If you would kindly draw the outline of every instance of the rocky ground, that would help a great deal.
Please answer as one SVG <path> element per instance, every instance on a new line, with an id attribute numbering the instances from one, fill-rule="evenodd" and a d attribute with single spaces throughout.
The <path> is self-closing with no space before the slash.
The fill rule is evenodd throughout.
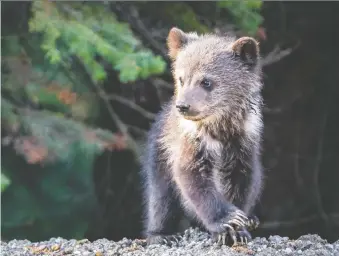
<path id="1" fill-rule="evenodd" d="M 14 240 L 7 242 L 1 242 L 1 255 L 6 256 L 29 255 L 72 255 L 93 256 L 124 255 L 122 256 L 171 255 L 195 256 L 202 255 L 211 256 L 226 255 L 231 256 L 254 255 L 268 256 L 275 255 L 289 255 L 318 256 L 322 255 L 326 256 L 333 255 L 339 256 L 339 240 L 331 244 L 317 235 L 305 235 L 296 240 L 291 240 L 286 237 L 272 236 L 268 238 L 256 238 L 246 246 L 238 246 L 234 247 L 222 246 L 213 243 L 207 233 L 202 232 L 197 229 L 188 229 L 184 234 L 178 246 L 152 245 L 147 247 L 144 240 L 137 240 L 123 239 L 117 242 L 110 241 L 106 239 L 101 239 L 90 243 L 87 239 L 79 241 L 75 240 L 68 240 L 60 238 L 52 238 L 48 241 L 39 242 L 33 243 L 27 240 Z"/>

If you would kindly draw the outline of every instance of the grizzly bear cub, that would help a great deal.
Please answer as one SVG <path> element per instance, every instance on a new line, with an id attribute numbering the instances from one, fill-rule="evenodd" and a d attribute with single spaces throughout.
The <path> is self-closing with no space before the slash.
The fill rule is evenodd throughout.
<path id="1" fill-rule="evenodd" d="M 236 39 L 232 37 L 209 34 L 201 35 L 194 33 L 186 33 L 177 28 L 172 28 L 169 33 L 167 43 L 172 64 L 172 70 L 175 83 L 175 92 L 173 98 L 166 104 L 158 115 L 149 133 L 141 172 L 144 180 L 145 218 L 145 230 L 148 244 L 172 242 L 178 238 L 175 234 L 182 211 L 188 216 L 197 221 L 216 239 L 223 244 L 230 238 L 233 243 L 247 243 L 251 238 L 249 230 L 256 228 L 259 222 L 256 216 L 251 213 L 258 199 L 262 189 L 262 170 L 260 156 L 261 135 L 263 126 L 261 110 L 262 106 L 261 88 L 262 89 L 259 49 L 257 41 L 249 36 Z"/>

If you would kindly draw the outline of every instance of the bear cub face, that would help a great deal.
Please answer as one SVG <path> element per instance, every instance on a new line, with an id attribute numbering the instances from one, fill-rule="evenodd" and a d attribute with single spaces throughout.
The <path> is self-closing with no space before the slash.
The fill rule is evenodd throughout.
<path id="1" fill-rule="evenodd" d="M 199 36 L 195 33 L 185 33 L 181 30 L 177 28 L 172 28 L 168 36 L 167 41 L 169 51 L 169 55 L 172 60 L 172 68 L 175 84 L 175 105 L 178 115 L 189 120 L 203 122 L 207 122 L 235 111 L 246 103 L 251 94 L 260 91 L 261 87 L 259 65 L 259 48 L 256 40 L 249 37 L 243 37 L 237 40 L 233 37 L 212 35 L 205 35 Z"/>

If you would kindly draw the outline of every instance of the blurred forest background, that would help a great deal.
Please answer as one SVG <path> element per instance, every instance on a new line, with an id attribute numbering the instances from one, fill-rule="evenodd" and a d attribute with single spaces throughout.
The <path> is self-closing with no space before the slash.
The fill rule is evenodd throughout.
<path id="1" fill-rule="evenodd" d="M 125 2 L 99 1 L 93 2 L 35 1 L 1 3 L 1 151 L 1 239 L 29 239 L 33 241 L 59 236 L 66 238 L 113 239 L 140 238 L 142 213 L 138 158 L 143 149 L 144 138 L 156 114 L 173 93 L 172 79 L 165 41 L 171 27 L 176 26 L 186 31 L 229 33 L 239 36 L 250 35 L 260 40 L 264 69 L 264 119 L 265 125 L 263 158 L 266 180 L 264 193 L 256 211 L 262 225 L 253 235 L 267 236 L 277 234 L 294 238 L 306 233 L 316 233 L 331 241 L 339 238 L 339 58 L 339 14 L 338 2 L 221 1 L 217 2 Z"/>

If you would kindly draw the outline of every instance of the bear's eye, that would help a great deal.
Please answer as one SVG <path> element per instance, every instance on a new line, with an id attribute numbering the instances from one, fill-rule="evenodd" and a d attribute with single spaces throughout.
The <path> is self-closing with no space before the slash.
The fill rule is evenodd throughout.
<path id="1" fill-rule="evenodd" d="M 211 89 L 212 85 L 212 82 L 211 81 L 207 79 L 203 79 L 201 82 L 202 87 L 206 89 Z"/>

